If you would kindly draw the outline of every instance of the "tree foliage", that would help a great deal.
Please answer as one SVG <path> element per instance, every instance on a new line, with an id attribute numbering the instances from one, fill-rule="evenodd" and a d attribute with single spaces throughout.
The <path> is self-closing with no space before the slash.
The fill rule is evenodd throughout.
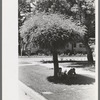
<path id="1" fill-rule="evenodd" d="M 37 5 L 36 9 L 41 12 L 45 11 L 46 12 L 53 13 L 58 12 L 62 14 L 66 14 L 67 12 L 67 14 L 71 12 L 69 12 L 70 10 L 68 9 L 71 9 L 71 5 L 69 1 L 65 0 L 39 0 L 37 1 Z"/>
<path id="2" fill-rule="evenodd" d="M 52 13 L 59 13 L 64 15 L 71 16 L 76 20 L 76 19 L 78 20 L 87 27 L 88 35 L 90 38 L 91 36 L 94 37 L 95 35 L 95 1 L 93 0 L 19 0 L 19 9 L 22 9 L 18 11 L 23 11 L 25 13 L 27 12 L 28 14 L 29 10 L 29 6 L 27 10 L 27 5 L 28 7 L 30 3 L 32 3 L 36 2 L 35 5 L 35 11 L 38 12 L 44 12 L 49 14 Z M 20 20 L 19 23 L 21 22 Z"/>
<path id="3" fill-rule="evenodd" d="M 18 0 L 18 4 L 19 8 L 18 6 L 19 10 L 18 8 L 19 12 L 21 12 L 25 13 L 29 12 L 29 8 L 31 8 L 30 5 L 31 2 L 35 7 L 37 5 L 34 4 L 35 0 Z"/>
<path id="4" fill-rule="evenodd" d="M 24 39 L 24 41 L 29 43 L 33 42 L 34 45 L 34 43 L 38 46 L 42 48 L 49 49 L 49 50 L 54 48 L 58 49 L 64 47 L 64 45 L 68 42 L 75 40 L 79 40 L 85 33 L 86 35 L 86 30 L 85 28 L 87 27 L 79 25 L 79 24 L 76 20 L 76 22 L 71 18 L 66 19 L 66 17 L 60 14 L 48 14 L 50 15 L 43 13 L 38 13 L 40 14 L 32 15 L 34 16 L 30 18 L 26 21 L 25 22 L 23 26 L 22 26 L 20 31 L 21 35 Z"/>
<path id="5" fill-rule="evenodd" d="M 87 26 L 88 34 L 90 38 L 91 36 L 94 37 L 95 35 L 95 1 L 93 0 L 38 0 L 37 3 L 36 9 L 38 12 L 53 13 L 58 13 L 56 12 L 69 16 L 71 16 L 75 19 L 80 20 L 81 23 Z"/>

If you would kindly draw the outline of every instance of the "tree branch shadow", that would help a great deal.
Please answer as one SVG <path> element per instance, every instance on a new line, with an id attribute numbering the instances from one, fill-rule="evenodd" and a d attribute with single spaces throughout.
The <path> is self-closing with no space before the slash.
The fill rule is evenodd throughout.
<path id="1" fill-rule="evenodd" d="M 60 79 L 55 79 L 54 76 L 51 76 L 47 77 L 47 79 L 50 83 L 51 82 L 55 84 L 59 84 L 72 85 L 83 85 L 92 84 L 96 81 L 95 80 L 94 78 L 87 77 L 89 76 L 84 76 L 79 74 L 78 73 L 76 77 L 71 77 L 67 76 L 59 78 Z"/>

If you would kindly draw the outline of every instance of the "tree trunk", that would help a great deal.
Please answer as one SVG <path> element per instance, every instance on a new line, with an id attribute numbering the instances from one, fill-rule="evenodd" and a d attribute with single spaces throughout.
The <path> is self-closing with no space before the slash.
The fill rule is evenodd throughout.
<path id="1" fill-rule="evenodd" d="M 18 48 L 18 53 L 20 57 L 21 54 L 21 47 L 19 43 Z"/>
<path id="2" fill-rule="evenodd" d="M 71 54 L 74 54 L 74 46 L 72 42 L 72 49 Z"/>
<path id="3" fill-rule="evenodd" d="M 54 78 L 58 78 L 58 74 L 57 76 L 59 70 L 58 61 L 58 57 L 56 49 L 54 52 L 53 50 L 53 57 L 54 69 Z"/>
<path id="4" fill-rule="evenodd" d="M 22 52 L 23 54 L 23 49 L 21 47 L 21 58 L 23 55 Z"/>
<path id="5" fill-rule="evenodd" d="M 87 58 L 89 63 L 93 63 L 93 57 L 91 49 L 88 43 L 84 43 L 84 44 L 86 48 L 87 54 Z"/>

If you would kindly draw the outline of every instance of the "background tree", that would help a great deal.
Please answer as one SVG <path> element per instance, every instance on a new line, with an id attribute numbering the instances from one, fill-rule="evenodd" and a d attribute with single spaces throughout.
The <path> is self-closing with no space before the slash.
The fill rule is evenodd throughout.
<path id="1" fill-rule="evenodd" d="M 34 11 L 32 11 L 31 3 L 35 8 L 36 4 L 35 6 L 35 0 L 18 0 L 18 7 L 19 5 L 18 10 L 18 29 L 20 29 L 20 28 L 23 24 L 26 19 L 32 14 L 30 13 Z M 18 53 L 20 53 L 18 54 L 22 56 L 24 45 L 28 46 L 27 45 L 29 44 L 26 45 L 23 40 L 20 36 L 20 31 L 18 34 L 19 44 L 18 49 L 19 49 Z"/>
<path id="2" fill-rule="evenodd" d="M 80 15 L 81 23 L 87 27 L 87 33 L 85 36 L 84 34 L 83 43 L 85 45 L 87 52 L 87 57 L 89 62 L 92 63 L 93 62 L 93 58 L 91 49 L 89 45 L 89 40 L 91 37 L 95 37 L 95 13 L 94 0 L 86 0 L 88 1 L 84 0 L 83 2 L 83 0 L 79 2 L 79 6 L 81 14 Z"/>
<path id="3" fill-rule="evenodd" d="M 94 6 L 95 2 L 94 0 L 77 0 L 73 7 L 72 6 L 72 11 L 74 14 L 78 14 L 75 16 L 77 17 L 75 18 L 80 20 L 80 24 L 81 23 L 87 27 L 87 34 L 85 34 L 82 40 L 82 42 L 85 46 L 87 51 L 87 56 L 89 63 L 93 63 L 93 57 L 91 49 L 89 43 L 89 41 L 91 37 L 94 38 L 95 38 L 95 4 Z"/>
<path id="4" fill-rule="evenodd" d="M 20 31 L 21 35 L 25 42 L 27 42 L 27 40 L 30 44 L 31 43 L 36 46 L 42 49 L 46 49 L 52 52 L 53 56 L 54 66 L 54 74 L 55 78 L 57 78 L 57 74 L 59 69 L 58 62 L 58 55 L 57 57 L 58 50 L 64 48 L 66 44 L 67 43 L 71 41 L 74 41 L 74 38 L 76 41 L 76 37 L 79 41 L 80 37 L 81 39 L 84 33 L 85 35 L 86 31 L 85 26 L 77 25 L 78 24 L 77 21 L 75 23 L 72 18 L 70 18 L 66 19 L 66 17 L 60 14 L 49 14 L 49 15 L 45 13 L 39 13 L 34 15 L 24 22 L 23 26 L 22 26 Z M 28 41 L 27 39 L 27 35 L 29 36 Z"/>

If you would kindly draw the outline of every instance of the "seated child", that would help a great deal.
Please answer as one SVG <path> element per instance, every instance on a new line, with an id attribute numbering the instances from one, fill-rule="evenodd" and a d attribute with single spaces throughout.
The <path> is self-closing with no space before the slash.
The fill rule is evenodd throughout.
<path id="1" fill-rule="evenodd" d="M 62 68 L 59 68 L 58 77 L 61 77 L 62 75 Z"/>
<path id="2" fill-rule="evenodd" d="M 75 76 L 76 75 L 75 68 L 73 68 L 69 70 L 68 73 L 69 76 Z"/>

